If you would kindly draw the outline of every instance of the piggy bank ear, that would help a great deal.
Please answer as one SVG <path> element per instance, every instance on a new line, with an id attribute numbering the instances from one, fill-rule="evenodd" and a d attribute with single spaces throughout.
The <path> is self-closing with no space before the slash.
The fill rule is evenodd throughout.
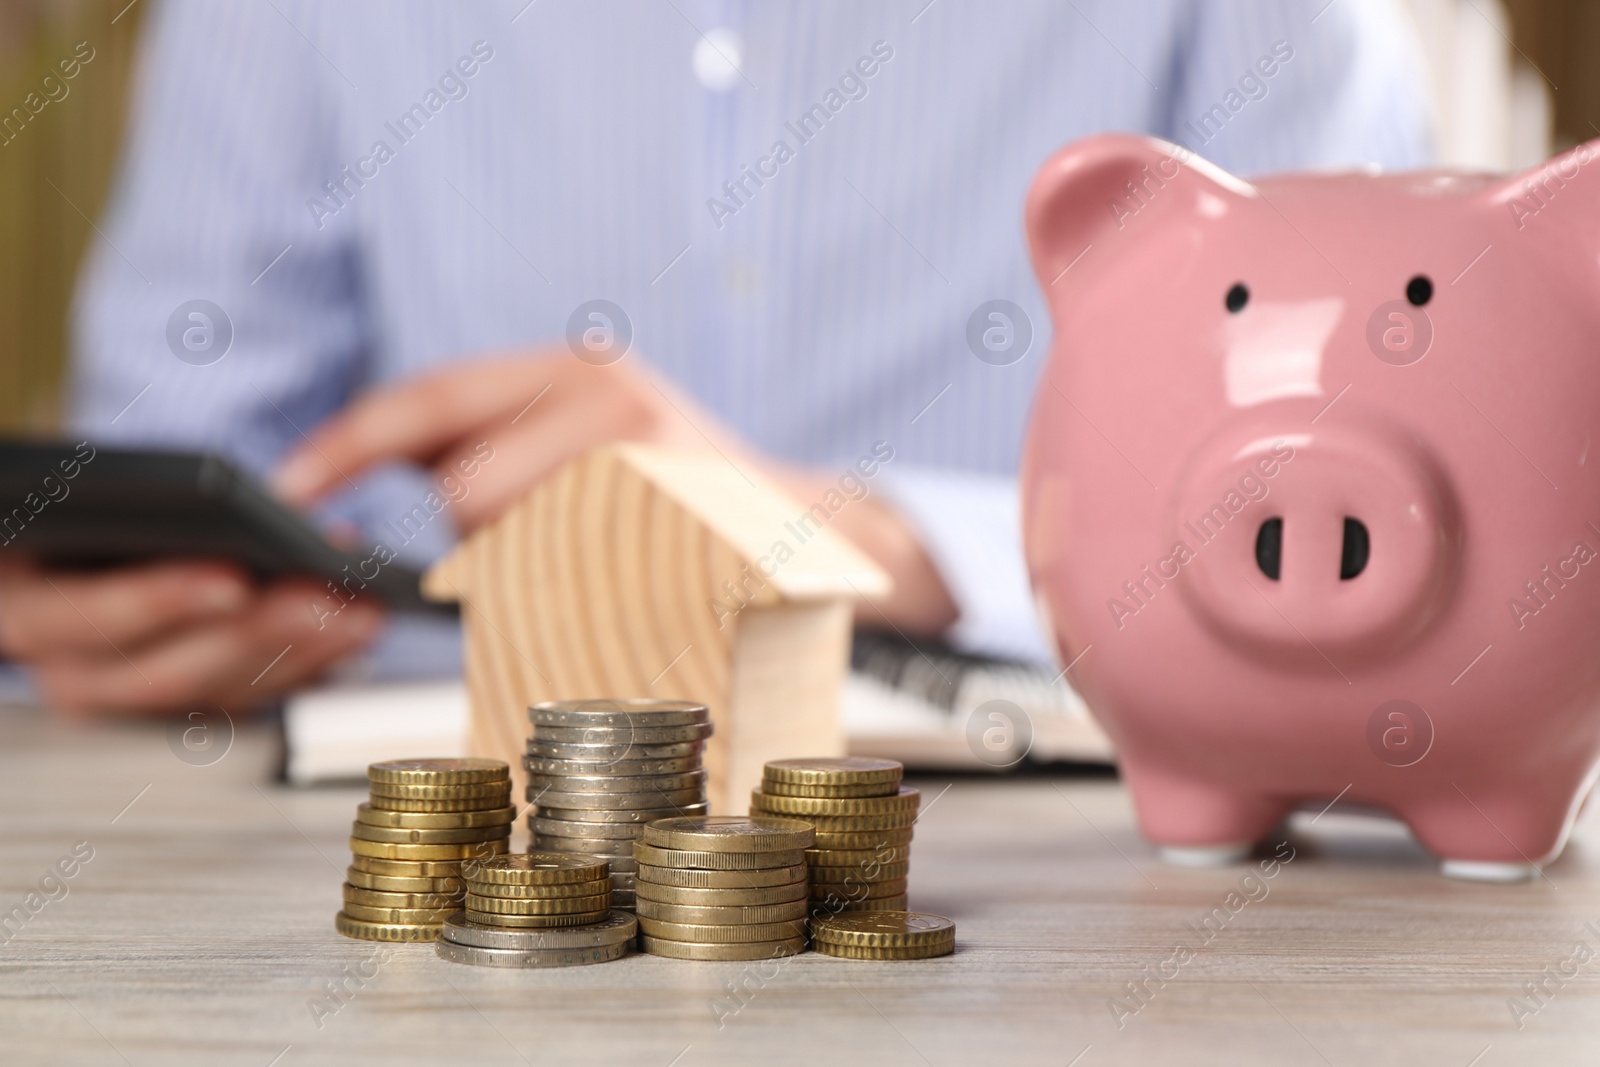
<path id="1" fill-rule="evenodd" d="M 1220 216 L 1235 205 L 1257 198 L 1254 188 L 1201 159 L 1187 149 L 1154 138 L 1125 134 L 1103 134 L 1080 140 L 1061 150 L 1040 169 L 1032 184 L 1026 203 L 1026 224 L 1035 271 L 1046 290 L 1094 243 L 1117 231 L 1150 224 L 1155 219 L 1177 215 Z"/>
<path id="2" fill-rule="evenodd" d="M 1554 232 L 1570 234 L 1584 246 L 1585 255 L 1591 254 L 1600 241 L 1600 138 L 1580 145 L 1543 163 L 1498 181 L 1484 193 L 1485 202 L 1493 209 L 1506 213 L 1514 228 L 1520 231 L 1549 222 Z"/>

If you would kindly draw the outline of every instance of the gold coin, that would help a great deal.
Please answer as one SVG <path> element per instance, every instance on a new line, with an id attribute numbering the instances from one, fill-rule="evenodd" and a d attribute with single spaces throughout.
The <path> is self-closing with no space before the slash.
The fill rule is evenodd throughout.
<path id="1" fill-rule="evenodd" d="M 368 873 L 352 866 L 347 870 L 346 877 L 348 883 L 359 888 L 396 893 L 441 893 L 458 895 L 464 892 L 466 884 L 463 879 L 451 877 L 420 877 L 394 876 Z"/>
<path id="2" fill-rule="evenodd" d="M 797 937 L 784 940 L 741 943 L 702 943 L 682 942 L 642 935 L 640 943 L 643 952 L 675 959 L 727 961 L 757 960 L 796 955 L 805 951 L 805 938 Z"/>
<path id="3" fill-rule="evenodd" d="M 920 802 L 920 791 L 913 787 L 901 786 L 895 795 L 851 798 L 823 797 L 797 797 L 766 793 L 759 789 L 752 790 L 751 799 L 752 814 L 773 814 L 808 819 L 814 816 L 829 817 L 877 815 L 917 812 Z"/>
<path id="4" fill-rule="evenodd" d="M 837 884 L 848 884 L 855 881 L 880 882 L 907 877 L 909 870 L 909 862 L 888 863 L 871 860 L 853 866 L 809 865 L 809 876 L 814 883 Z"/>
<path id="5" fill-rule="evenodd" d="M 806 821 L 818 834 L 859 833 L 908 829 L 914 825 L 919 815 L 913 811 L 876 815 L 836 816 L 803 816 L 791 815 L 785 817 Z"/>
<path id="6" fill-rule="evenodd" d="M 430 942 L 437 939 L 442 926 L 438 924 L 401 924 L 374 922 L 356 919 L 340 911 L 335 917 L 336 931 L 347 937 L 373 941 L 402 942 Z"/>
<path id="7" fill-rule="evenodd" d="M 899 787 L 897 782 L 858 784 L 824 784 L 812 785 L 779 781 L 764 777 L 761 789 L 764 795 L 803 798 L 866 798 L 894 796 Z"/>
<path id="8" fill-rule="evenodd" d="M 801 820 L 771 817 L 725 816 L 690 816 L 658 820 L 645 826 L 643 841 L 661 848 L 691 851 L 746 853 L 762 853 L 811 847 L 814 834 L 812 827 Z"/>
<path id="9" fill-rule="evenodd" d="M 779 904 L 809 899 L 811 886 L 804 880 L 779 886 L 746 888 L 691 888 L 654 884 L 647 881 L 635 882 L 638 899 L 677 905 L 723 905 L 752 906 Z"/>
<path id="10" fill-rule="evenodd" d="M 908 911 L 908 897 L 899 896 L 850 900 L 837 896 L 832 896 L 826 899 L 813 898 L 813 915 L 836 914 L 867 911 Z"/>
<path id="11" fill-rule="evenodd" d="M 492 826 L 513 823 L 517 810 L 512 806 L 454 812 L 421 812 L 397 811 L 375 808 L 369 803 L 365 802 L 357 806 L 357 821 L 373 826 L 412 829 L 455 829 Z"/>
<path id="12" fill-rule="evenodd" d="M 815 836 L 815 847 L 821 849 L 867 850 L 884 846 L 895 847 L 908 845 L 912 838 L 912 828 L 903 828 L 866 831 L 832 832 L 817 832 Z"/>
<path id="13" fill-rule="evenodd" d="M 352 857 L 350 866 L 352 870 L 394 877 L 423 878 L 449 878 L 460 879 L 462 875 L 462 862 L 458 860 L 444 861 L 430 861 L 398 860 L 356 855 Z"/>
<path id="14" fill-rule="evenodd" d="M 692 905 L 665 903 L 640 896 L 637 900 L 636 912 L 641 919 L 647 918 L 668 922 L 697 925 L 748 925 L 803 920 L 810 909 L 810 900 L 802 898 L 783 903 L 759 905 Z"/>
<path id="15" fill-rule="evenodd" d="M 765 852 L 734 852 L 691 850 L 658 847 L 643 841 L 633 842 L 632 857 L 641 864 L 678 868 L 701 868 L 715 870 L 750 870 L 794 865 L 803 861 L 806 852 L 802 847 Z"/>
<path id="16" fill-rule="evenodd" d="M 512 884 L 490 883 L 474 881 L 467 884 L 471 892 L 479 896 L 513 899 L 566 899 L 591 896 L 599 893 L 608 885 L 614 888 L 621 888 L 616 879 L 623 876 L 614 876 L 580 882 L 548 884 Z M 630 880 L 625 887 L 631 890 L 634 886 Z M 632 879 L 632 874 L 624 877 Z"/>
<path id="17" fill-rule="evenodd" d="M 376 798 L 390 798 L 442 800 L 484 799 L 504 796 L 509 797 L 510 780 L 454 785 L 412 784 L 393 782 L 369 782 L 369 796 Z"/>
<path id="18" fill-rule="evenodd" d="M 606 887 L 603 892 L 586 896 L 535 898 L 512 898 L 481 895 L 471 892 L 466 895 L 464 906 L 471 910 L 498 915 L 558 915 L 587 913 L 602 910 L 610 911 L 611 895 L 609 884 L 597 883 Z"/>
<path id="19" fill-rule="evenodd" d="M 458 799 L 421 799 L 370 795 L 370 807 L 376 811 L 386 811 L 413 814 L 456 814 L 470 812 L 496 811 L 510 805 L 509 790 L 489 797 Z"/>
<path id="20" fill-rule="evenodd" d="M 787 885 L 808 880 L 808 869 L 804 864 L 756 870 L 735 870 L 731 871 L 665 867 L 641 864 L 637 873 L 640 882 L 648 881 L 659 886 L 716 889 L 752 889 Z"/>
<path id="21" fill-rule="evenodd" d="M 743 943 L 780 940 L 804 936 L 807 923 L 805 919 L 759 924 L 690 924 L 652 919 L 642 915 L 638 919 L 640 932 L 653 937 L 682 942 L 715 943 Z"/>
<path id="22" fill-rule="evenodd" d="M 459 910 L 459 905 L 453 903 L 435 908 L 398 908 L 376 907 L 356 904 L 346 901 L 342 912 L 350 918 L 371 922 L 404 925 L 442 924 L 445 918 Z"/>
<path id="23" fill-rule="evenodd" d="M 845 899 L 854 900 L 883 897 L 904 897 L 907 891 L 907 878 L 901 878 L 880 882 L 871 882 L 861 881 L 845 884 L 831 884 L 811 881 L 811 897 L 819 899 L 832 895 Z"/>
<path id="24" fill-rule="evenodd" d="M 506 855 L 484 860 L 469 874 L 472 882 L 524 885 L 551 885 L 567 883 L 582 883 L 606 878 L 610 871 L 605 861 L 577 854 L 542 852 L 538 851 Z"/>
<path id="25" fill-rule="evenodd" d="M 412 785 L 460 785 L 506 781 L 509 777 L 509 766 L 504 761 L 479 758 L 442 758 L 438 759 L 410 759 L 385 761 L 368 765 L 368 782 Z"/>
<path id="26" fill-rule="evenodd" d="M 817 919 L 812 926 L 815 940 L 861 947 L 908 947 L 954 941 L 956 931 L 955 923 L 948 918 L 928 913 L 898 911 L 834 916 Z"/>
<path id="27" fill-rule="evenodd" d="M 432 892 L 414 893 L 373 890 L 347 883 L 342 887 L 343 899 L 347 904 L 351 903 L 373 908 L 430 909 L 444 908 L 459 909 L 464 891 L 453 893 L 436 893 Z"/>
<path id="28" fill-rule="evenodd" d="M 893 783 L 898 785 L 903 775 L 903 765 L 897 761 L 870 757 L 844 757 L 840 758 L 812 758 L 769 761 L 764 768 L 764 779 L 806 785 L 829 784 L 846 784 L 859 785 Z"/>
<path id="29" fill-rule="evenodd" d="M 508 836 L 510 831 L 510 824 L 450 829 L 415 829 L 375 826 L 358 821 L 352 824 L 351 836 L 362 840 L 403 844 L 455 844 L 470 843 Z"/>
<path id="30" fill-rule="evenodd" d="M 842 945 L 819 941 L 813 942 L 813 948 L 821 954 L 844 959 L 898 961 L 933 958 L 953 953 L 956 943 L 953 938 L 944 943 L 924 946 L 900 948 L 873 948 Z"/>
<path id="31" fill-rule="evenodd" d="M 515 915 L 485 912 L 469 908 L 464 911 L 465 918 L 469 921 L 485 925 L 528 928 L 544 928 L 585 926 L 604 921 L 609 916 L 609 910 L 605 909 L 581 913 L 546 915 Z"/>
<path id="32" fill-rule="evenodd" d="M 881 845 L 875 848 L 853 850 L 813 848 L 806 850 L 807 862 L 813 868 L 851 868 L 861 870 L 870 870 L 873 864 L 881 865 L 909 863 L 909 847 L 904 845 L 898 846 Z"/>
<path id="33" fill-rule="evenodd" d="M 476 856 L 502 854 L 509 851 L 509 834 L 504 837 L 471 843 L 457 844 L 399 844 L 369 841 L 353 837 L 349 839 L 350 852 L 357 856 L 402 860 L 434 861 L 443 860 L 466 860 Z"/>

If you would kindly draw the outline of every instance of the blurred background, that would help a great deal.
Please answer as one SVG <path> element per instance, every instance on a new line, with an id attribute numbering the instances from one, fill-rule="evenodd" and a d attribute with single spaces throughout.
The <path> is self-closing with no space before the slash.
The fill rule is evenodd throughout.
<path id="1" fill-rule="evenodd" d="M 48 431 L 58 423 L 61 384 L 68 348 L 67 320 L 77 267 L 107 194 L 117 160 L 137 40 L 149 0 L 0 0 L 0 432 Z M 1502 170 L 1526 166 L 1600 132 L 1600 6 L 1594 0 L 1396 0 L 1410 11 L 1429 59 L 1442 164 Z M 42 82 L 83 41 L 94 56 L 69 82 Z M 27 114 L 31 104 L 53 96 L 36 114 Z"/>

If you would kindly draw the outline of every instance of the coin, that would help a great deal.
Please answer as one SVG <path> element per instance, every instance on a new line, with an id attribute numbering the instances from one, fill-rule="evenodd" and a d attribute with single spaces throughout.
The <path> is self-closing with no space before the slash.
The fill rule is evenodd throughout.
<path id="1" fill-rule="evenodd" d="M 914 825 L 918 817 L 915 810 L 877 815 L 865 815 L 833 817 L 808 815 L 804 816 L 790 815 L 785 817 L 803 820 L 813 826 L 817 833 L 852 833 L 907 829 Z"/>
<path id="2" fill-rule="evenodd" d="M 619 744 L 630 745 L 677 743 L 705 740 L 714 734 L 712 723 L 697 723 L 680 726 L 562 727 L 536 726 L 532 740 L 540 743 L 589 744 Z"/>
<path id="3" fill-rule="evenodd" d="M 898 784 L 894 782 L 858 784 L 824 784 L 812 785 L 778 781 L 764 777 L 761 789 L 764 795 L 809 798 L 866 798 L 892 796 L 897 792 Z"/>
<path id="4" fill-rule="evenodd" d="M 464 908 L 479 912 L 497 915 L 524 915 L 543 916 L 593 913 L 597 911 L 609 911 L 611 906 L 611 893 L 608 886 L 604 892 L 586 896 L 534 898 L 516 898 L 482 895 L 469 891 L 465 898 Z"/>
<path id="5" fill-rule="evenodd" d="M 402 925 L 438 924 L 460 907 L 452 901 L 435 908 L 398 908 L 374 907 L 347 902 L 343 905 L 343 913 L 350 918 L 372 922 Z"/>
<path id="6" fill-rule="evenodd" d="M 486 948 L 456 944 L 441 937 L 436 943 L 436 953 L 442 959 L 452 962 L 480 966 L 511 968 L 539 968 L 575 966 L 606 962 L 622 958 L 628 953 L 629 945 L 626 941 L 610 945 L 579 949 L 530 950 Z"/>
<path id="7" fill-rule="evenodd" d="M 912 838 L 912 828 L 904 828 L 854 832 L 828 832 L 818 831 L 815 836 L 815 847 L 822 849 L 843 849 L 852 850 L 873 849 L 880 845 L 900 846 L 909 844 Z"/>
<path id="8" fill-rule="evenodd" d="M 727 852 L 665 848 L 652 845 L 644 841 L 635 841 L 633 845 L 633 858 L 641 863 L 672 868 L 701 868 L 715 870 L 747 870 L 791 866 L 803 860 L 805 852 L 801 847 L 763 852 Z"/>
<path id="9" fill-rule="evenodd" d="M 687 757 L 664 759 L 641 759 L 619 760 L 603 763 L 557 759 L 549 759 L 532 756 L 524 757 L 523 764 L 528 771 L 541 775 L 580 776 L 606 775 L 624 777 L 680 774 L 702 769 L 702 761 L 699 755 Z"/>
<path id="10" fill-rule="evenodd" d="M 804 919 L 809 912 L 809 902 L 803 898 L 777 904 L 749 905 L 693 905 L 665 903 L 640 896 L 637 901 L 637 910 L 640 917 L 675 923 L 701 925 L 748 925 Z"/>
<path id="11" fill-rule="evenodd" d="M 610 872 L 604 862 L 578 855 L 531 852 L 499 856 L 481 861 L 469 876 L 473 883 L 492 883 L 522 885 L 582 884 L 605 879 Z"/>
<path id="12" fill-rule="evenodd" d="M 856 849 L 813 848 L 806 850 L 807 861 L 813 868 L 832 867 L 849 867 L 868 870 L 872 864 L 906 863 L 909 859 L 909 847 L 905 845 L 894 846 L 881 844 L 876 848 Z"/>
<path id="13" fill-rule="evenodd" d="M 468 907 L 462 913 L 467 920 L 486 925 L 495 925 L 511 927 L 536 928 L 581 926 L 599 922 L 607 917 L 609 908 L 591 912 L 553 915 L 514 915 L 484 912 Z"/>
<path id="14" fill-rule="evenodd" d="M 411 784 L 399 782 L 372 782 L 369 786 L 369 796 L 411 799 L 444 800 L 455 800 L 498 797 L 509 792 L 510 785 L 509 778 L 496 781 L 454 785 L 422 784 Z"/>
<path id="15" fill-rule="evenodd" d="M 546 807 L 566 809 L 599 810 L 629 810 L 673 808 L 683 805 L 705 803 L 706 795 L 703 787 L 667 791 L 651 790 L 628 794 L 574 793 L 542 786 L 529 786 L 526 792 L 526 799 L 542 808 Z"/>
<path id="16" fill-rule="evenodd" d="M 572 883 L 526 885 L 474 882 L 469 884 L 470 891 L 479 896 L 488 896 L 512 899 L 566 899 L 591 896 L 601 893 L 606 887 L 617 888 L 612 876 L 589 881 Z"/>
<path id="17" fill-rule="evenodd" d="M 908 907 L 908 897 L 902 896 L 876 898 L 850 899 L 837 894 L 822 898 L 813 897 L 813 916 L 866 911 L 906 911 Z"/>
<path id="18" fill-rule="evenodd" d="M 688 789 L 703 789 L 707 775 L 704 769 L 675 774 L 645 775 L 615 777 L 606 775 L 544 775 L 533 773 L 528 774 L 529 789 L 546 787 L 565 793 L 653 793 L 672 792 Z"/>
<path id="19" fill-rule="evenodd" d="M 371 795 L 370 805 L 373 810 L 418 814 L 433 814 L 493 811 L 507 807 L 510 803 L 509 789 L 491 797 L 441 800 L 394 797 Z"/>
<path id="20" fill-rule="evenodd" d="M 646 843 L 667 849 L 741 853 L 764 852 L 810 847 L 813 842 L 814 831 L 809 824 L 798 820 L 774 817 L 720 816 L 690 816 L 659 820 L 646 826 L 643 839 Z"/>
<path id="21" fill-rule="evenodd" d="M 536 834 L 567 837 L 633 841 L 644 832 L 646 824 L 640 823 L 577 822 L 542 817 L 529 817 L 528 825 Z"/>
<path id="22" fill-rule="evenodd" d="M 933 958 L 953 953 L 956 942 L 952 939 L 942 944 L 907 948 L 870 948 L 842 945 L 824 942 L 813 942 L 813 948 L 820 954 L 840 958 L 863 960 L 909 960 Z"/>
<path id="23" fill-rule="evenodd" d="M 442 861 L 397 860 L 355 855 L 351 859 L 350 869 L 376 875 L 396 877 L 429 878 L 460 878 L 462 874 L 462 860 Z"/>
<path id="24" fill-rule="evenodd" d="M 677 905 L 724 905 L 755 906 L 786 903 L 810 898 L 810 884 L 804 880 L 779 886 L 742 888 L 692 888 L 658 885 L 647 881 L 635 884 L 638 899 Z"/>
<path id="25" fill-rule="evenodd" d="M 509 852 L 509 833 L 504 837 L 471 843 L 453 844 L 399 844 L 369 841 L 353 837 L 349 839 L 349 848 L 354 855 L 378 858 L 420 860 L 463 860 L 485 854 L 482 850 L 488 849 L 488 855 Z"/>
<path id="26" fill-rule="evenodd" d="M 443 877 L 420 877 L 392 876 L 368 873 L 353 866 L 346 871 L 346 881 L 356 887 L 380 891 L 402 893 L 439 893 L 460 895 L 465 889 L 465 882 L 461 878 Z"/>
<path id="27" fill-rule="evenodd" d="M 402 924 L 375 922 L 360 920 L 341 912 L 335 916 L 336 931 L 348 937 L 373 941 L 404 942 L 424 942 L 436 940 L 442 927 L 437 924 Z"/>
<path id="28" fill-rule="evenodd" d="M 413 829 L 456 829 L 474 827 L 484 827 L 513 823 L 517 810 L 511 806 L 489 809 L 479 809 L 457 812 L 412 812 L 377 809 L 364 802 L 357 808 L 357 821 L 374 826 Z"/>
<path id="29" fill-rule="evenodd" d="M 753 870 L 710 870 L 668 867 L 640 864 L 637 877 L 642 882 L 647 881 L 659 886 L 718 889 L 728 888 L 750 889 L 785 885 L 808 880 L 808 869 L 804 864 Z"/>
<path id="30" fill-rule="evenodd" d="M 629 809 L 620 810 L 551 808 L 541 804 L 537 806 L 536 817 L 571 822 L 624 824 L 641 824 L 676 815 L 702 815 L 707 813 L 709 806 L 706 802 L 665 808 Z"/>
<path id="31" fill-rule="evenodd" d="M 503 781 L 509 777 L 509 766 L 501 760 L 475 758 L 392 760 L 371 764 L 368 769 L 369 781 L 375 783 L 442 785 L 457 785 Z"/>
<path id="32" fill-rule="evenodd" d="M 526 742 L 526 754 L 535 757 L 591 762 L 607 762 L 621 760 L 678 758 L 703 754 L 705 747 L 705 741 L 668 742 L 644 745 L 620 742 L 582 743 L 548 742 L 536 737 Z"/>
<path id="33" fill-rule="evenodd" d="M 509 835 L 509 823 L 488 826 L 451 829 L 413 829 L 376 826 L 358 821 L 352 824 L 351 836 L 362 840 L 410 844 L 457 844 L 484 841 Z"/>
<path id="34" fill-rule="evenodd" d="M 690 924 L 652 919 L 640 914 L 638 922 L 641 933 L 653 937 L 683 942 L 714 943 L 744 943 L 785 939 L 804 936 L 807 923 L 805 919 L 759 924 Z"/>
<path id="35" fill-rule="evenodd" d="M 848 899 L 855 900 L 884 897 L 903 897 L 907 891 L 907 878 L 902 878 L 880 882 L 871 882 L 859 881 L 847 884 L 833 884 L 811 881 L 811 895 L 815 898 L 821 899 L 830 894 L 835 894 Z"/>
<path id="36" fill-rule="evenodd" d="M 698 703 L 640 698 L 540 702 L 529 707 L 530 721 L 536 726 L 674 726 L 709 722 L 710 716 L 708 707 Z"/>
<path id="37" fill-rule="evenodd" d="M 903 879 L 908 875 L 909 863 L 880 863 L 869 861 L 855 867 L 811 866 L 809 877 L 814 884 L 847 885 L 858 882 L 873 883 Z"/>
<path id="38" fill-rule="evenodd" d="M 342 888 L 343 901 L 368 907 L 383 908 L 434 909 L 444 907 L 459 908 L 462 893 L 410 893 L 373 890 L 346 883 Z"/>
<path id="39" fill-rule="evenodd" d="M 566 851 L 608 858 L 616 857 L 631 858 L 633 846 L 638 842 L 631 839 L 609 839 L 586 837 L 571 837 L 541 834 L 535 834 L 533 839 L 536 848 L 551 851 Z"/>
<path id="40" fill-rule="evenodd" d="M 859 816 L 893 814 L 917 811 L 920 803 L 920 792 L 916 788 L 902 786 L 895 795 L 852 798 L 812 797 L 797 797 L 766 793 L 759 789 L 752 790 L 751 805 L 753 813 L 786 815 L 798 818 Z"/>
<path id="41" fill-rule="evenodd" d="M 634 938 L 637 932 L 637 922 L 633 914 L 613 909 L 605 919 L 583 926 L 538 929 L 534 928 L 517 929 L 471 922 L 461 913 L 446 919 L 442 936 L 458 944 L 489 948 L 533 950 L 581 949 L 626 943 Z"/>
<path id="42" fill-rule="evenodd" d="M 887 912 L 874 914 L 837 916 L 818 920 L 813 927 L 814 939 L 840 944 L 870 947 L 904 947 L 953 940 L 956 932 L 955 923 L 950 919 L 930 913 L 912 912 Z"/>
<path id="43" fill-rule="evenodd" d="M 879 783 L 899 783 L 903 774 L 903 765 L 897 761 L 870 757 L 843 757 L 839 758 L 810 758 L 769 761 L 764 768 L 764 779 L 810 785 L 821 784 L 846 784 L 861 785 Z"/>
<path id="44" fill-rule="evenodd" d="M 768 959 L 799 954 L 805 950 L 805 938 L 799 937 L 784 940 L 743 943 L 689 943 L 642 935 L 640 942 L 643 951 L 650 954 L 677 959 L 731 961 Z"/>

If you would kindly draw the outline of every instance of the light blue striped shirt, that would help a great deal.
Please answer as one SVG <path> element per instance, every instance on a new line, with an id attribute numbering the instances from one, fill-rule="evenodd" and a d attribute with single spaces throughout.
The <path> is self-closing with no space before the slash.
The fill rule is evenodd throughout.
<path id="1" fill-rule="evenodd" d="M 1431 142 L 1420 58 L 1403 15 L 1387 0 L 1059 0 L 762 3 L 733 0 L 503 0 L 479 3 L 173 0 L 152 13 L 126 163 L 79 295 L 73 423 L 95 439 L 220 448 L 259 472 L 361 390 L 495 350 L 560 342 L 578 305 L 605 298 L 626 312 L 633 350 L 769 454 L 840 470 L 883 440 L 895 454 L 875 481 L 919 527 L 963 610 L 952 639 L 969 650 L 1047 657 L 1029 608 L 1018 541 L 1014 473 L 1033 386 L 1048 348 L 1048 321 L 1026 258 L 1020 207 L 1032 173 L 1061 144 L 1101 130 L 1141 130 L 1183 142 L 1234 173 L 1369 163 L 1402 169 L 1427 163 Z M 336 509 L 371 530 L 408 511 L 427 489 L 416 471 L 372 475 Z M 231 322 L 231 347 L 218 362 L 177 358 L 191 300 L 214 302 Z M 968 342 L 969 318 L 992 299 L 1022 308 L 1009 356 L 983 361 Z M 446 538 L 429 536 L 410 547 L 423 559 L 442 551 Z"/>

